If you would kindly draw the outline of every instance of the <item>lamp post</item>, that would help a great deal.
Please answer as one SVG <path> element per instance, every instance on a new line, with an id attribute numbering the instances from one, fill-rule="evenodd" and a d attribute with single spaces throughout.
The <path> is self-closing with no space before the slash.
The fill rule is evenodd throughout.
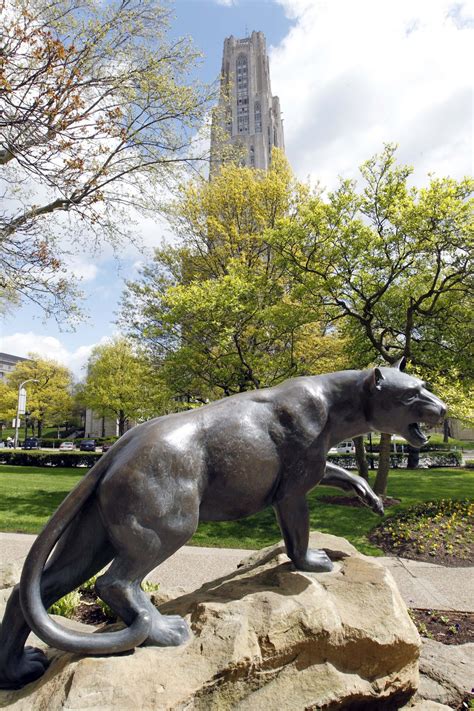
<path id="1" fill-rule="evenodd" d="M 18 390 L 17 412 L 15 424 L 15 428 L 14 447 L 16 449 L 18 445 L 18 435 L 20 415 L 21 401 L 21 392 L 24 385 L 29 382 L 39 382 L 39 379 L 28 379 L 20 383 Z"/>

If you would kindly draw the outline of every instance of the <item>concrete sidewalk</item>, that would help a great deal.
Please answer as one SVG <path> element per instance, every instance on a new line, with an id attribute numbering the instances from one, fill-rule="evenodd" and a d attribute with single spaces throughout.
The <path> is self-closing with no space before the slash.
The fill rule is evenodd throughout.
<path id="1" fill-rule="evenodd" d="M 391 557 L 381 557 L 377 560 L 386 566 L 392 574 L 407 605 L 416 608 L 467 611 L 474 612 L 474 567 L 450 568 L 427 563 Z M 252 551 L 240 549 L 208 548 L 184 546 L 149 575 L 148 579 L 161 584 L 166 588 L 180 587 L 188 591 L 198 588 L 204 583 L 232 572 L 241 560 L 251 554 Z M 34 539 L 33 535 L 0 532 L 0 564 L 11 563 L 20 566 Z"/>
<path id="2" fill-rule="evenodd" d="M 187 591 L 194 590 L 206 582 L 226 575 L 234 571 L 241 560 L 252 553 L 252 550 L 243 549 L 206 548 L 200 547 L 184 546 L 146 577 L 153 582 L 162 584 L 164 588 L 182 587 Z M 27 534 L 9 533 L 0 532 L 0 565 L 7 563 L 16 564 L 20 567 L 29 550 L 36 536 Z"/>

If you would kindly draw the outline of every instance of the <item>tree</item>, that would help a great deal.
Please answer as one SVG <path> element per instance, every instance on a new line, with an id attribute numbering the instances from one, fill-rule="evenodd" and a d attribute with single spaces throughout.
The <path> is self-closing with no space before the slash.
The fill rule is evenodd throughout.
<path id="1" fill-rule="evenodd" d="M 124 433 L 127 420 L 144 420 L 159 413 L 159 402 L 163 395 L 157 387 L 155 375 L 146 360 L 137 353 L 125 338 L 119 337 L 108 343 L 94 348 L 88 362 L 86 380 L 80 394 L 81 401 L 88 407 L 105 416 L 112 415 L 116 417 L 118 422 L 119 436 Z"/>
<path id="2" fill-rule="evenodd" d="M 16 411 L 18 396 L 17 390 L 2 380 L 0 382 L 0 427 L 2 431 L 5 426 L 10 427 L 13 419 L 16 415 Z"/>
<path id="3" fill-rule="evenodd" d="M 115 0 L 103 4 L 88 0 L 7 0 L 4 16 L 0 65 L 0 84 L 2 108 L 0 115 L 0 162 L 4 167 L 0 186 L 4 207 L 0 213 L 1 299 L 16 302 L 28 298 L 41 305 L 49 315 L 70 314 L 78 292 L 67 270 L 67 254 L 85 242 L 92 249 L 106 239 L 115 247 L 130 233 L 126 226 L 132 223 L 131 209 L 155 210 L 177 167 L 199 158 L 193 144 L 194 131 L 201 125 L 209 97 L 209 92 L 187 77 L 198 56 L 187 39 L 168 40 L 169 9 L 158 0 Z"/>
<path id="4" fill-rule="evenodd" d="M 296 182 L 283 155 L 274 150 L 271 169 L 267 172 L 227 164 L 210 182 L 194 181 L 185 187 L 180 201 L 175 206 L 174 224 L 181 241 L 177 248 L 156 251 L 154 263 L 144 268 L 141 281 L 128 284 L 121 323 L 146 346 L 160 366 L 169 385 L 183 399 L 199 401 L 274 384 L 289 376 L 312 372 L 328 359 L 329 341 L 333 346 L 337 339 L 322 330 L 312 307 L 311 311 L 291 297 L 291 286 L 284 270 L 280 269 L 265 238 L 266 229 L 272 229 L 283 216 L 290 214 L 308 190 Z"/>
<path id="5" fill-rule="evenodd" d="M 8 384 L 17 394 L 19 385 L 25 380 L 30 379 L 38 380 L 27 385 L 27 409 L 30 423 L 37 429 L 37 434 L 40 438 L 46 425 L 59 425 L 69 418 L 73 406 L 72 389 L 72 373 L 66 367 L 51 359 L 42 358 L 34 354 L 29 354 L 29 359 L 19 362 L 8 377 Z M 12 417 L 16 416 L 16 399 L 15 397 Z"/>
<path id="6" fill-rule="evenodd" d="M 298 292 L 325 310 L 328 323 L 338 323 L 351 351 L 353 362 L 364 366 L 376 360 L 391 365 L 404 356 L 430 380 L 430 372 L 458 375 L 457 387 L 463 389 L 473 379 L 472 358 L 473 333 L 471 324 L 473 284 L 472 217 L 474 181 L 431 177 L 428 187 L 421 189 L 407 187 L 412 168 L 395 166 L 395 146 L 387 146 L 382 154 L 366 162 L 360 170 L 366 187 L 359 193 L 354 182 L 345 180 L 326 202 L 319 196 L 312 198 L 299 214 L 274 230 L 271 242 L 298 286 Z M 386 490 L 389 460 L 389 436 L 384 434 L 375 491 L 383 494 Z"/>

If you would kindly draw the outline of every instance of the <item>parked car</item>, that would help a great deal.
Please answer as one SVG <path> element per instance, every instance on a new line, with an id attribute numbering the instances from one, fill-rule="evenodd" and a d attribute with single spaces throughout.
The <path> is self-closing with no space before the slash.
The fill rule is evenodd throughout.
<path id="1" fill-rule="evenodd" d="M 355 454 L 355 446 L 353 441 L 351 440 L 347 440 L 349 441 L 343 441 L 336 445 L 335 449 L 338 454 L 344 453 L 347 454 Z"/>
<path id="2" fill-rule="evenodd" d="M 35 437 L 27 437 L 24 441 L 22 447 L 22 449 L 29 450 L 36 449 L 40 449 L 40 447 L 41 443 L 39 439 Z"/>
<path id="3" fill-rule="evenodd" d="M 68 441 L 66 442 L 62 442 L 59 447 L 59 450 L 64 451 L 71 451 L 75 449 L 75 445 L 73 441 Z"/>
<path id="4" fill-rule="evenodd" d="M 80 451 L 90 451 L 95 452 L 96 446 L 96 441 L 92 439 L 86 439 L 81 441 L 80 446 Z"/>

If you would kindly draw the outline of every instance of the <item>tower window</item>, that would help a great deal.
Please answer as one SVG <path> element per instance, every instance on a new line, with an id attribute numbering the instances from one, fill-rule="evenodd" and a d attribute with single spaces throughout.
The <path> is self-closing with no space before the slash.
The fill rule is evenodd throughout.
<path id="1" fill-rule="evenodd" d="M 262 124 L 261 111 L 261 107 L 259 102 L 256 102 L 254 107 L 255 127 L 255 132 L 258 133 L 262 132 Z"/>
<path id="2" fill-rule="evenodd" d="M 237 85 L 237 129 L 238 133 L 248 133 L 249 129 L 249 120 L 248 105 L 249 101 L 248 90 L 248 59 L 246 55 L 242 53 L 238 55 L 236 63 Z"/>

